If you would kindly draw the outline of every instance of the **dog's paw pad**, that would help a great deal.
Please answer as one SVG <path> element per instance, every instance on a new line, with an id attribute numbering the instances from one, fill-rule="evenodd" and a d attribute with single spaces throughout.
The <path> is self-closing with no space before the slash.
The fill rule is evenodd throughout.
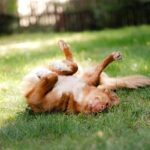
<path id="1" fill-rule="evenodd" d="M 118 60 L 122 59 L 122 54 L 119 52 L 113 52 L 112 55 L 114 60 Z"/>

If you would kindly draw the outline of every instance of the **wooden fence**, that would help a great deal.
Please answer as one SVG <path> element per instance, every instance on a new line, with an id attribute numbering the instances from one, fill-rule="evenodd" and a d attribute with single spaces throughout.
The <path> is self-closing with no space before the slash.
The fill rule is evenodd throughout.
<path id="1" fill-rule="evenodd" d="M 58 31 L 66 31 L 70 30 L 77 31 L 88 29 L 98 29 L 106 27 L 118 27 L 126 25 L 131 25 L 146 24 L 150 23 L 150 1 L 148 0 L 143 2 L 137 3 L 131 3 L 121 6 L 119 9 L 117 8 L 110 10 L 104 9 L 103 6 L 99 6 L 100 2 L 96 1 L 98 0 L 87 1 L 91 3 L 86 3 L 86 0 L 71 0 L 68 2 L 64 3 L 54 2 L 50 1 L 45 4 L 46 7 L 44 9 L 42 13 L 38 13 L 38 7 L 37 1 L 32 1 L 34 2 L 30 4 L 30 13 L 31 14 L 27 15 L 20 16 L 20 25 L 29 27 L 30 26 L 50 26 L 54 29 Z"/>

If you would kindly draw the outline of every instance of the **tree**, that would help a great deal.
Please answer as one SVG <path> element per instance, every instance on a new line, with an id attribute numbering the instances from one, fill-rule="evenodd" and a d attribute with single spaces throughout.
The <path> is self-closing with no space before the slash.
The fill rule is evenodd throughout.
<path id="1" fill-rule="evenodd" d="M 17 0 L 0 0 L 0 33 L 11 33 L 13 31 L 14 27 L 14 25 L 16 26 L 18 21 L 16 20 L 18 20 L 16 15 L 17 13 Z"/>

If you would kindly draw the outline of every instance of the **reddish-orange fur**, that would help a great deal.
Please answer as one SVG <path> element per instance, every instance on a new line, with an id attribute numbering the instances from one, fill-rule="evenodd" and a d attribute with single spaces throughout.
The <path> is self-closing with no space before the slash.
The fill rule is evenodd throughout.
<path id="1" fill-rule="evenodd" d="M 120 53 L 116 52 L 111 54 L 95 67 L 92 69 L 84 73 L 80 80 L 74 74 L 78 70 L 78 66 L 73 60 L 73 56 L 68 46 L 62 39 L 59 43 L 60 47 L 63 51 L 65 55 L 66 59 L 62 61 L 66 68 L 60 68 L 54 65 L 49 66 L 48 69 L 53 72 L 47 74 L 39 79 L 36 84 L 35 83 L 31 89 L 24 93 L 28 104 L 34 112 L 50 112 L 57 111 L 64 112 L 81 113 L 79 112 L 88 113 L 94 113 L 103 111 L 103 110 L 119 103 L 119 97 L 111 90 L 113 89 L 126 87 L 131 88 L 135 88 L 139 86 L 150 85 L 150 79 L 146 77 L 142 76 L 135 76 L 119 78 L 109 78 L 106 74 L 102 72 L 107 66 L 107 65 L 113 61 L 120 59 L 121 57 Z M 59 83 L 65 83 L 65 86 L 59 85 Z M 73 83 L 69 83 L 71 80 Z M 74 84 L 75 80 L 76 84 Z M 66 86 L 70 86 L 69 88 Z"/>

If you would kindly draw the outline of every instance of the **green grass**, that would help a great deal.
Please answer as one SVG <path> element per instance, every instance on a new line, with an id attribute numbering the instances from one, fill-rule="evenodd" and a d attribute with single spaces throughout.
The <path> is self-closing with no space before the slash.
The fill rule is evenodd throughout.
<path id="1" fill-rule="evenodd" d="M 105 112 L 94 115 L 89 115 L 79 114 L 77 115 L 60 113 L 54 114 L 33 114 L 27 111 L 26 110 L 26 104 L 21 92 L 21 81 L 23 77 L 29 70 L 37 65 L 48 63 L 50 60 L 63 57 L 62 53 L 58 50 L 57 43 L 57 39 L 66 39 L 70 44 L 74 52 L 76 59 L 84 66 L 88 66 L 100 61 L 104 57 L 111 52 L 115 50 L 121 51 L 124 57 L 123 61 L 116 62 L 110 65 L 106 70 L 107 73 L 113 76 L 117 76 L 135 74 L 142 74 L 150 76 L 150 26 L 141 26 L 137 27 L 130 27 L 114 30 L 108 30 L 92 32 L 70 33 L 49 33 L 19 34 L 8 36 L 4 36 L 0 37 L 0 149 L 14 150 L 27 149 L 27 150 L 40 149 L 48 150 L 46 149 L 56 150 L 60 149 L 65 150 L 97 150 L 146 150 L 150 150 L 150 87 L 141 88 L 136 90 L 118 90 L 117 92 L 121 99 L 120 105 L 112 108 Z"/>

